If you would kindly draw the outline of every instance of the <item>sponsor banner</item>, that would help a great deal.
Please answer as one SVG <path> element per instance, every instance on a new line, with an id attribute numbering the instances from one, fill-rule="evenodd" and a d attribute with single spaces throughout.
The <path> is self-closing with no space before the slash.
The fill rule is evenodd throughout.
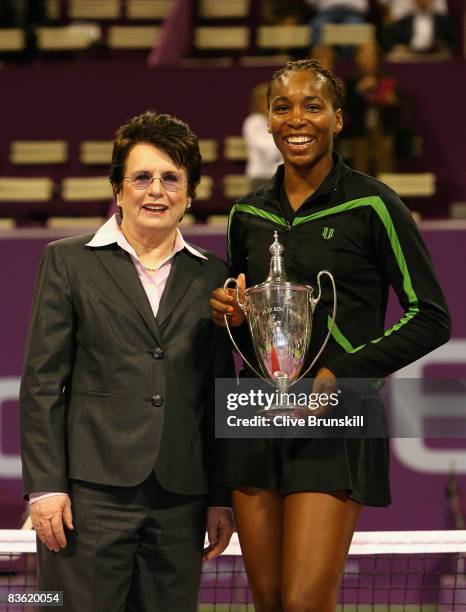
<path id="1" fill-rule="evenodd" d="M 422 407 L 415 408 L 411 396 L 405 393 L 402 385 L 395 387 L 395 393 L 391 393 L 390 381 L 379 391 L 384 403 L 387 427 L 406 418 L 411 419 L 410 427 L 418 432 L 418 437 L 398 437 L 390 439 L 391 457 L 390 466 L 393 503 L 389 509 L 365 508 L 357 529 L 380 530 L 446 529 L 452 526 L 451 505 L 445 490 L 454 473 L 466 508 L 466 438 L 457 436 L 456 427 L 463 428 L 461 411 L 466 415 L 466 408 L 448 388 L 431 388 L 424 379 L 456 377 L 459 381 L 466 379 L 466 318 L 464 314 L 465 292 L 459 273 L 458 262 L 466 261 L 466 231 L 459 228 L 433 228 L 431 222 L 422 233 L 432 257 L 452 315 L 452 341 L 394 375 L 393 379 L 422 379 L 417 397 L 422 397 Z M 0 528 L 13 528 L 21 525 L 21 514 L 24 509 L 21 473 L 18 393 L 35 273 L 41 253 L 46 243 L 61 237 L 49 231 L 27 230 L 20 236 L 11 231 L 0 240 L 1 276 L 3 289 L 0 328 L 1 345 L 0 354 Z M 195 229 L 186 228 L 183 233 L 190 242 L 225 257 L 224 233 L 199 235 Z M 387 328 L 399 319 L 401 311 L 392 295 L 387 318 Z M 452 437 L 443 436 L 448 432 Z"/>

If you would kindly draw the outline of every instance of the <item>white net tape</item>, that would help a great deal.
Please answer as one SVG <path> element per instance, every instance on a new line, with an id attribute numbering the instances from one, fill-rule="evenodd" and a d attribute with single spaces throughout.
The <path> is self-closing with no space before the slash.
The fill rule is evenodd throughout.
<path id="1" fill-rule="evenodd" d="M 354 536 L 341 584 L 338 610 L 346 612 L 409 612 L 466 612 L 466 530 L 452 531 L 417 531 L 357 532 Z M 200 612 L 253 612 L 254 608 L 241 555 L 238 539 L 235 534 L 226 552 L 219 559 L 204 564 L 199 607 Z M 6 593 L 36 590 L 36 540 L 34 530 L 0 530 L 0 600 Z M 0 602 L 0 610 L 26 610 L 19 606 L 3 608 Z"/>

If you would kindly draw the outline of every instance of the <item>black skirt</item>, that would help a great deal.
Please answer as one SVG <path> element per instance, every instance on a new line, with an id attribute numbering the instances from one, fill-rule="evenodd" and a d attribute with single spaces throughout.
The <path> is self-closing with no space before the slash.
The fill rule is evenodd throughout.
<path id="1" fill-rule="evenodd" d="M 263 438 L 251 439 L 226 439 L 219 441 L 214 477 L 215 485 L 233 488 L 242 487 L 252 487 L 278 490 L 283 495 L 299 492 L 310 491 L 328 492 L 333 491 L 348 491 L 350 498 L 362 504 L 372 506 L 387 506 L 391 503 L 389 477 L 389 449 L 388 440 L 384 438 L 348 438 L 344 439 L 326 438 L 299 439 L 291 438 L 269 439 Z"/>

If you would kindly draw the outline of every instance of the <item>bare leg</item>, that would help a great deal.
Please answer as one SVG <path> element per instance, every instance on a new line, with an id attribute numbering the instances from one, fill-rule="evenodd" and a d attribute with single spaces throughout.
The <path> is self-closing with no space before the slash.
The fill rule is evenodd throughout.
<path id="1" fill-rule="evenodd" d="M 246 570 L 251 588 L 256 612 L 282 612 L 281 595 L 282 514 L 283 501 L 278 491 L 254 488 L 240 488 L 233 491 L 233 504 L 236 522 Z"/>
<path id="2" fill-rule="evenodd" d="M 283 515 L 282 595 L 284 612 L 335 612 L 337 601 L 339 585 L 347 554 L 360 512 L 363 506 L 349 499 L 346 492 L 305 492 L 288 495 L 284 500 Z"/>

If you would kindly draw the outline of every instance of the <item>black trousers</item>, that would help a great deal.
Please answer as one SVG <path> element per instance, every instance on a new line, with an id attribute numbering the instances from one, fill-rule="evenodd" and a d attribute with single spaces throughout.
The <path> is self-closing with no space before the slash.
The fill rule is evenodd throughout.
<path id="1" fill-rule="evenodd" d="M 169 492 L 160 485 L 153 474 L 145 482 L 137 486 L 125 488 L 96 485 L 74 481 L 70 494 L 72 504 L 74 531 L 66 531 L 67 547 L 58 553 L 50 552 L 38 539 L 38 589 L 43 590 L 58 590 L 64 592 L 64 612 L 195 612 L 197 608 L 206 518 L 206 497 L 183 496 Z"/>

